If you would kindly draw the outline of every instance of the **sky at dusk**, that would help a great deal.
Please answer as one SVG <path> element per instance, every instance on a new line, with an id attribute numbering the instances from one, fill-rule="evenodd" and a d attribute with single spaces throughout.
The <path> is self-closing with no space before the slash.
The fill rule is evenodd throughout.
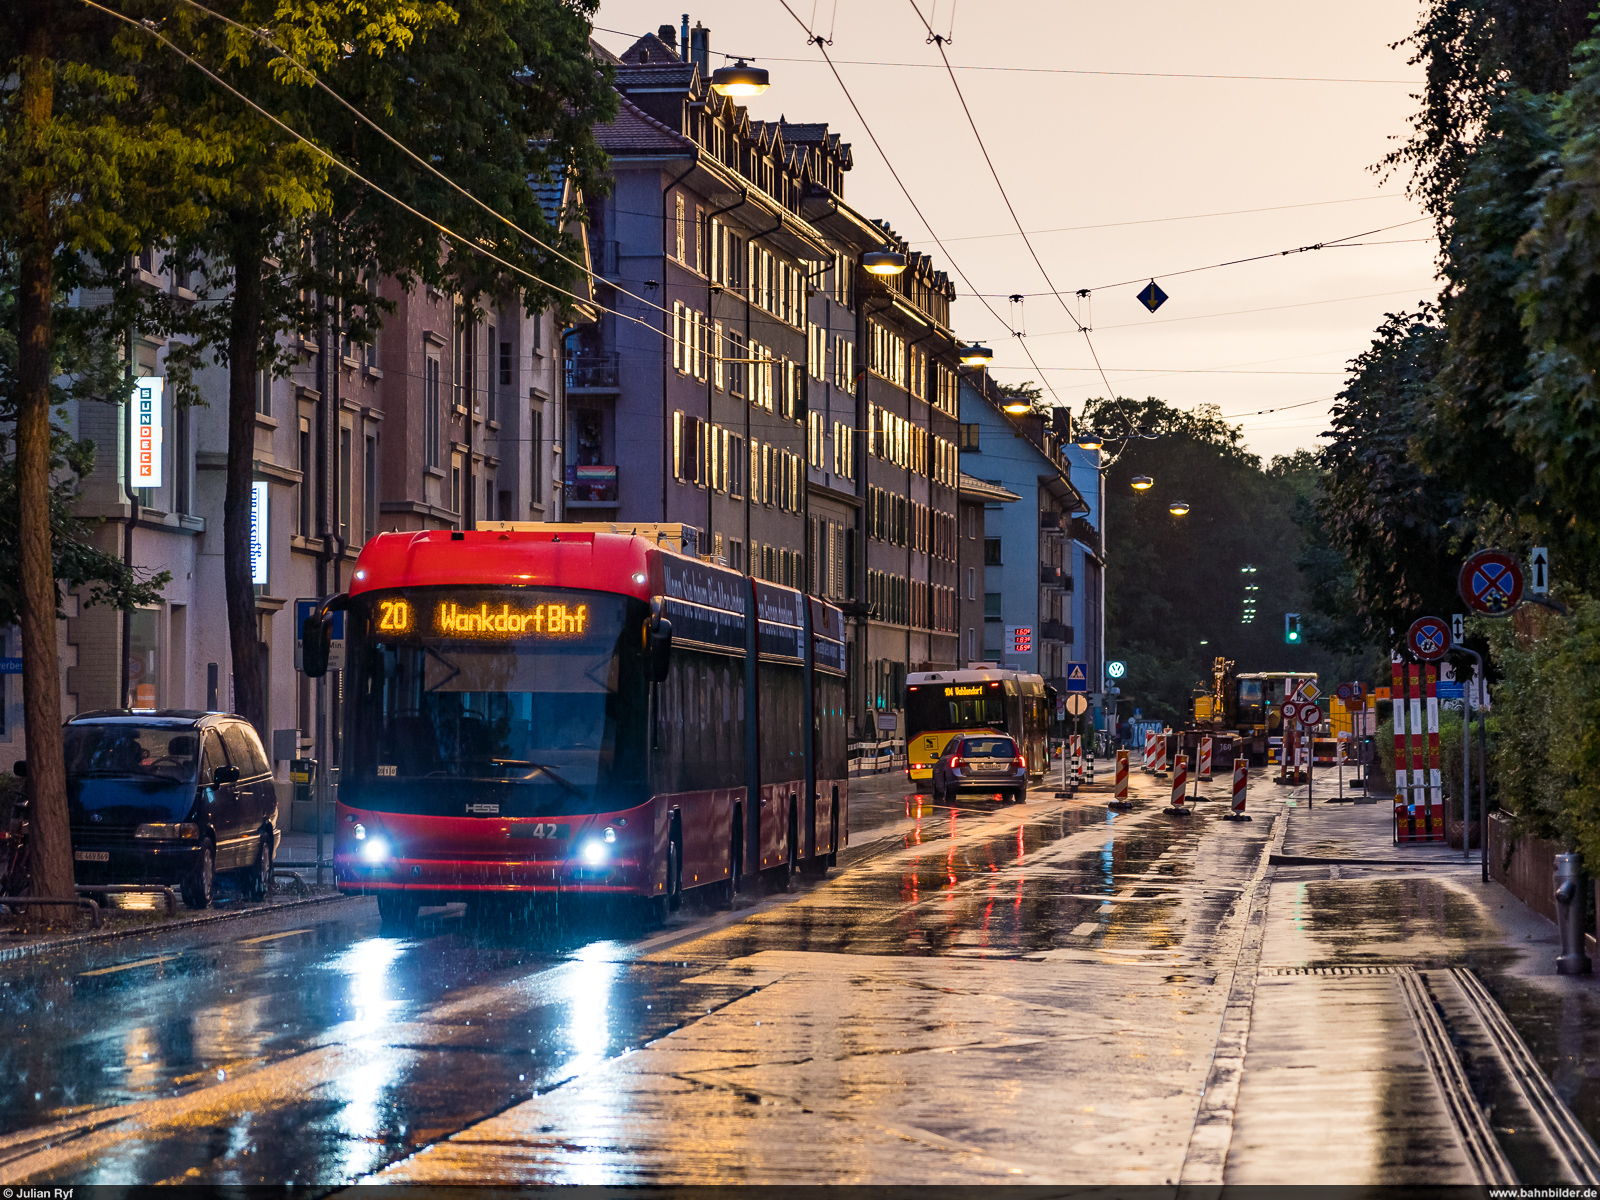
<path id="1" fill-rule="evenodd" d="M 855 147 L 844 196 L 950 269 L 959 293 L 951 317 L 958 335 L 992 345 L 1000 382 L 1043 378 L 1049 394 L 1074 409 L 1105 391 L 1089 345 L 1120 395 L 1158 397 L 1181 408 L 1210 403 L 1243 425 L 1249 447 L 1266 458 L 1316 445 L 1347 361 L 1365 347 L 1383 315 L 1435 295 L 1433 231 L 1397 177 L 1384 181 L 1371 168 L 1407 130 L 1421 73 L 1392 44 L 1412 32 L 1418 6 L 1365 0 L 1334 6 L 1253 0 L 1222 5 L 922 2 L 920 12 L 950 42 L 945 51 L 1005 190 L 1044 267 L 1035 264 L 989 171 L 951 80 L 911 0 L 788 0 L 723 0 L 690 10 L 690 21 L 710 28 L 714 66 L 723 52 L 747 55 L 771 71 L 772 89 L 748 105 L 756 118 L 826 122 Z M 664 23 L 679 25 L 683 11 L 637 0 L 602 0 L 595 37 L 614 52 Z M 859 119 L 801 24 L 821 34 L 865 121 Z M 1153 315 L 1136 298 L 1151 276 L 1171 298 Z M 1282 256 L 1275 252 L 1338 239 L 1363 243 Z M 928 220 L 922 223 L 886 165 L 885 154 Z M 1189 269 L 1264 254 L 1266 260 L 1180 275 Z M 1092 289 L 1087 309 L 1075 293 Z"/>

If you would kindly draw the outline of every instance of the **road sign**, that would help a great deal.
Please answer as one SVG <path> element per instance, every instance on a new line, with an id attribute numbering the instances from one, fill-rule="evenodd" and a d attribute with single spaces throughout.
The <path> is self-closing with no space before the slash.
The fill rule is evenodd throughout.
<path id="1" fill-rule="evenodd" d="M 1153 314 L 1168 298 L 1167 294 L 1152 279 L 1145 288 L 1140 291 L 1138 298 Z"/>
<path id="2" fill-rule="evenodd" d="M 1549 558 L 1547 549 L 1543 547 L 1535 547 L 1530 551 L 1528 589 L 1529 594 L 1543 596 L 1548 594 L 1549 586 Z"/>
<path id="3" fill-rule="evenodd" d="M 303 649 L 302 632 L 305 621 L 321 601 L 313 598 L 303 598 L 295 600 L 294 647 L 294 666 L 297 671 L 303 670 Z M 345 655 L 345 611 L 341 609 L 330 613 L 332 620 L 332 642 L 327 669 L 343 671 Z"/>
<path id="4" fill-rule="evenodd" d="M 1066 667 L 1066 689 L 1069 693 L 1088 692 L 1088 664 L 1081 662 L 1067 662 Z"/>
<path id="5" fill-rule="evenodd" d="M 1064 720 L 1067 710 L 1066 695 L 1063 693 L 1057 695 L 1055 717 L 1057 721 Z"/>
<path id="6" fill-rule="evenodd" d="M 1452 644 L 1460 644 L 1464 639 L 1464 614 L 1452 614 L 1451 623 L 1451 634 Z"/>
<path id="7" fill-rule="evenodd" d="M 1498 550 L 1485 550 L 1474 553 L 1464 563 L 1458 578 L 1458 590 L 1463 600 L 1473 611 L 1492 616 L 1505 616 L 1520 603 L 1524 586 L 1523 573 L 1519 562 L 1511 555 Z"/>
<path id="8" fill-rule="evenodd" d="M 1374 691 L 1374 699 L 1386 701 L 1391 699 L 1391 689 L 1384 687 L 1377 687 Z"/>
<path id="9" fill-rule="evenodd" d="M 1436 686 L 1436 697 L 1442 701 L 1446 699 L 1457 700 L 1463 699 L 1465 687 L 1464 682 L 1438 682 Z"/>
<path id="10" fill-rule="evenodd" d="M 1426 616 L 1415 621 L 1408 630 L 1407 646 L 1418 659 L 1430 662 L 1439 660 L 1449 651 L 1451 644 L 1450 632 L 1445 622 L 1438 617 Z"/>
<path id="11" fill-rule="evenodd" d="M 1314 702 L 1320 699 L 1323 694 L 1314 681 L 1306 680 L 1300 684 L 1296 694 L 1301 702 Z"/>
<path id="12" fill-rule="evenodd" d="M 1335 690 L 1335 696 L 1343 703 L 1347 704 L 1359 694 L 1353 690 L 1352 684 L 1346 683 L 1342 683 L 1337 686 Z"/>
<path id="13" fill-rule="evenodd" d="M 1112 661 L 1107 663 L 1106 668 L 1106 672 L 1109 678 L 1116 679 L 1120 679 L 1124 677 L 1126 672 L 1126 664 L 1121 661 Z"/>
<path id="14" fill-rule="evenodd" d="M 1067 711 L 1074 716 L 1080 716 L 1087 710 L 1087 700 L 1085 696 L 1077 693 L 1067 694 L 1065 702 Z"/>

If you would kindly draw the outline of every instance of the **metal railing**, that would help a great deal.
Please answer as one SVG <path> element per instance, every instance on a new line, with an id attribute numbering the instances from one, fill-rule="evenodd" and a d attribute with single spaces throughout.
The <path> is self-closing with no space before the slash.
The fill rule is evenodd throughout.
<path id="1" fill-rule="evenodd" d="M 620 374 L 618 352 L 595 354 L 569 355 L 565 362 L 567 391 L 618 389 Z"/>

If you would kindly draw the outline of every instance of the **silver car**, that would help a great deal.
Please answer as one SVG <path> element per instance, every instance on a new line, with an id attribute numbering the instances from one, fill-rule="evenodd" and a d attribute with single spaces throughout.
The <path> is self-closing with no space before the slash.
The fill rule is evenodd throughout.
<path id="1" fill-rule="evenodd" d="M 999 793 L 1017 802 L 1024 802 L 1027 790 L 1027 766 L 1025 758 L 1011 737 L 1001 734 L 974 734 L 953 737 L 945 746 L 932 771 L 932 795 L 937 803 L 963 792 L 993 794 Z"/>

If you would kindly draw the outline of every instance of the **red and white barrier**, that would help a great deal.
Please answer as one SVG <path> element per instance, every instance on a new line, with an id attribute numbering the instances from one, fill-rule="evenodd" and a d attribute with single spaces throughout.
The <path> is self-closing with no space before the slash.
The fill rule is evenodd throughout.
<path id="1" fill-rule="evenodd" d="M 1153 730 L 1147 730 L 1145 736 L 1145 744 L 1142 765 L 1141 769 L 1147 773 L 1153 772 L 1155 768 L 1157 736 Z"/>
<path id="2" fill-rule="evenodd" d="M 1080 786 L 1083 780 L 1082 734 L 1071 734 L 1071 780 L 1074 787 Z"/>
<path id="3" fill-rule="evenodd" d="M 1172 806 L 1166 811 L 1176 815 L 1188 815 L 1191 810 L 1186 806 L 1187 766 L 1187 756 L 1179 752 L 1175 757 L 1172 782 Z"/>
<path id="4" fill-rule="evenodd" d="M 1155 740 L 1155 758 L 1153 770 L 1157 776 L 1163 776 L 1167 774 L 1167 753 L 1168 747 L 1166 733 L 1157 734 Z"/>
<path id="5" fill-rule="evenodd" d="M 1108 807 L 1123 808 L 1131 807 L 1128 797 L 1129 783 L 1129 769 L 1130 751 L 1120 748 L 1116 753 L 1116 764 L 1114 794 L 1113 800 L 1109 802 Z"/>
<path id="6" fill-rule="evenodd" d="M 1213 741 L 1210 736 L 1201 736 L 1199 747 L 1198 780 L 1208 783 L 1212 778 Z"/>
<path id="7" fill-rule="evenodd" d="M 1245 812 L 1247 795 L 1248 773 L 1247 764 L 1241 759 L 1236 759 L 1233 776 L 1231 811 L 1225 815 L 1225 819 L 1240 820 L 1252 820 Z"/>

